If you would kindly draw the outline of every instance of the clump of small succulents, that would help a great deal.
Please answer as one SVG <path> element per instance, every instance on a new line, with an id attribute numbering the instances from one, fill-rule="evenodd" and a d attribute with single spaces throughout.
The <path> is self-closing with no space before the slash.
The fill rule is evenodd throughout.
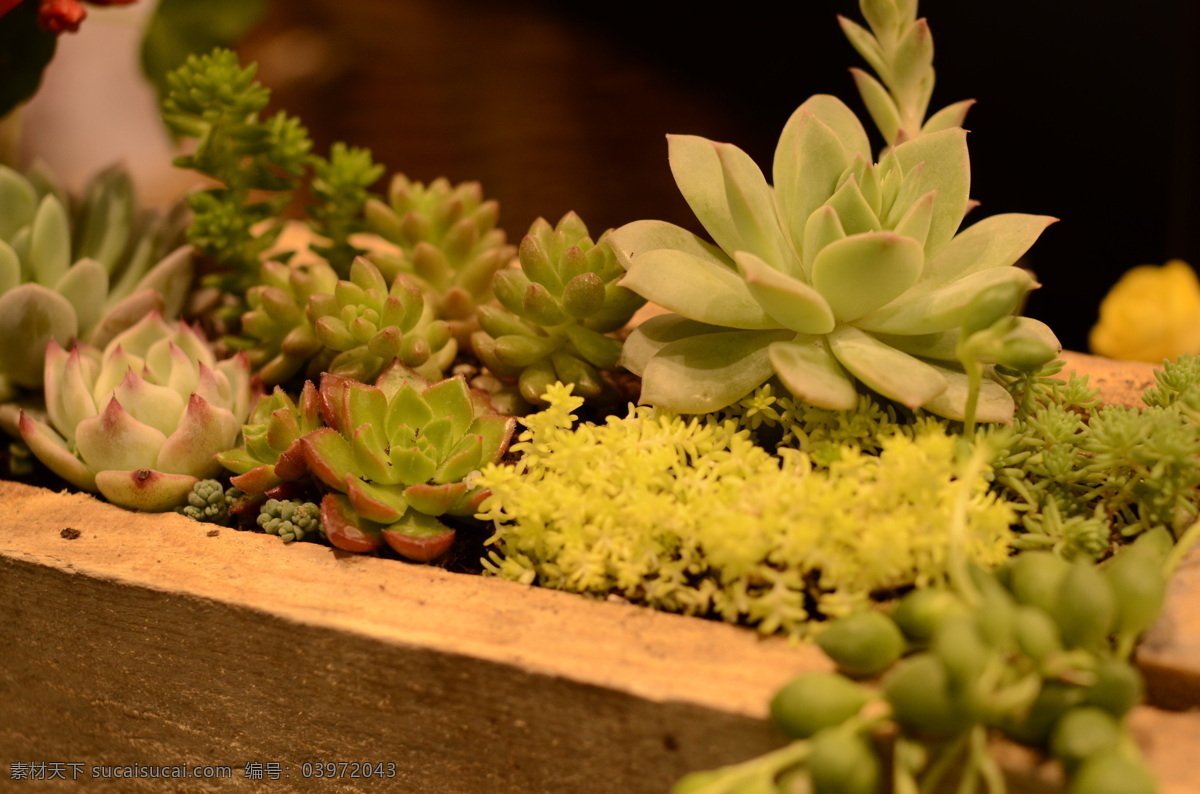
<path id="1" fill-rule="evenodd" d="M 600 372 L 615 370 L 623 343 L 608 334 L 626 325 L 646 300 L 616 283 L 623 273 L 605 236 L 593 242 L 583 221 L 574 213 L 567 213 L 554 228 L 542 218 L 535 222 L 519 246 L 519 268 L 504 269 L 496 274 L 493 287 L 502 307 L 482 306 L 478 311 L 482 329 L 471 336 L 472 349 L 495 376 L 517 382 L 522 397 L 531 404 L 539 404 L 546 389 L 556 382 L 573 385 L 575 394 L 591 399 L 600 395 L 606 386 Z"/>
<path id="2" fill-rule="evenodd" d="M 134 509 L 160 512 L 183 504 L 198 481 L 216 476 L 222 469 L 214 455 L 233 446 L 250 407 L 250 369 L 244 355 L 218 362 L 201 333 L 185 323 L 168 324 L 154 311 L 132 327 L 114 337 L 103 350 L 80 342 L 68 352 L 52 340 L 47 348 L 45 367 L 46 423 L 22 412 L 19 425 L 22 438 L 35 455 L 56 474 L 81 489 L 100 493 L 111 502 Z"/>
<path id="3" fill-rule="evenodd" d="M 1004 388 L 984 377 L 973 390 L 960 362 L 964 323 L 981 330 L 1013 312 L 1022 293 L 1037 286 L 1030 273 L 1012 266 L 1054 219 L 1042 216 L 1003 213 L 958 230 L 970 206 L 966 132 L 959 126 L 969 103 L 958 103 L 923 121 L 933 87 L 932 42 L 924 20 L 916 20 L 916 1 L 863 3 L 871 32 L 844 20 L 847 35 L 884 81 L 857 73 L 860 90 L 888 145 L 876 162 L 864 127 L 845 103 L 823 94 L 805 101 L 786 123 L 774 155 L 773 188 L 750 158 L 738 147 L 693 136 L 669 136 L 670 164 L 678 186 L 715 245 L 673 224 L 642 220 L 614 230 L 610 241 L 628 272 L 621 283 L 672 312 L 642 324 L 627 340 L 620 363 L 643 377 L 642 401 L 685 413 L 703 413 L 729 406 L 774 376 L 799 398 L 818 406 L 848 411 L 856 405 L 859 385 L 902 404 L 961 419 L 968 415 L 968 394 L 978 394 L 975 418 L 1006 422 L 1014 409 Z M 1052 359 L 1059 343 L 1044 325 L 1024 318 L 1004 330 L 1037 364 Z M 979 304 L 978 297 L 997 286 L 1017 299 Z"/>
<path id="4" fill-rule="evenodd" d="M 446 322 L 435 318 L 423 292 L 402 275 L 388 282 L 376 266 L 361 256 L 351 266 L 349 280 L 339 281 L 331 294 L 315 294 L 308 299 L 307 314 L 316 336 L 327 350 L 336 354 L 323 366 L 323 371 L 365 381 L 375 378 L 389 362 L 395 359 L 429 377 L 437 377 L 449 366 L 457 352 L 457 345 Z"/>
<path id="5" fill-rule="evenodd" d="M 735 766 L 687 775 L 673 790 L 677 794 L 730 794 L 747 790 L 874 793 L 883 790 L 886 765 L 878 746 L 887 743 L 892 784 L 896 791 L 954 790 L 1004 792 L 1003 773 L 989 751 L 990 736 L 997 735 L 1040 749 L 1061 764 L 1072 792 L 1110 791 L 1125 794 L 1152 794 L 1158 787 L 1137 750 L 1124 717 L 1142 699 L 1143 679 L 1128 657 L 1136 637 L 1153 623 L 1162 606 L 1171 567 L 1169 534 L 1162 530 L 1144 536 L 1102 568 L 1085 559 L 1069 563 L 1047 552 L 1021 554 L 995 575 L 960 565 L 949 589 L 912 590 L 887 614 L 870 610 L 831 621 L 817 639 L 839 671 L 803 674 L 780 689 L 770 703 L 771 721 L 794 741 L 779 750 Z M 877 686 L 852 680 L 882 677 Z"/>
<path id="6" fill-rule="evenodd" d="M 236 492 L 232 489 L 227 490 L 217 479 L 204 479 L 195 483 L 186 498 L 187 504 L 177 509 L 179 513 L 200 522 L 226 524 L 230 515 L 230 510 L 236 500 Z"/>
<path id="7" fill-rule="evenodd" d="M 322 532 L 320 509 L 315 503 L 298 500 L 286 500 L 268 499 L 261 508 L 256 520 L 259 527 L 268 534 L 277 535 L 285 543 L 313 539 Z"/>
<path id="8" fill-rule="evenodd" d="M 497 228 L 499 205 L 495 200 L 484 200 L 480 183 L 470 182 L 453 185 L 443 177 L 425 185 L 398 173 L 392 177 L 387 202 L 374 198 L 367 200 L 364 211 L 367 229 L 396 246 L 394 250 L 374 251 L 370 257 L 391 282 L 401 273 L 414 277 L 433 302 L 433 316 L 446 322 L 459 345 L 465 346 L 471 332 L 478 328 L 474 310 L 491 299 L 493 275 L 509 263 L 514 253 L 502 229 Z"/>
<path id="9" fill-rule="evenodd" d="M 507 448 L 516 420 L 496 414 L 484 394 L 471 391 L 462 377 L 452 377 L 431 384 L 418 373 L 394 361 L 372 386 L 330 374 L 323 374 L 320 387 L 321 411 L 327 426 L 305 435 L 302 441 L 309 470 L 332 491 L 321 501 L 321 517 L 325 533 L 332 545 L 348 551 L 367 552 L 388 545 L 407 558 L 427 561 L 445 552 L 454 540 L 454 530 L 438 519 L 444 516 L 473 517 L 487 492 L 470 480 L 478 470 L 499 460 Z"/>
<path id="10" fill-rule="evenodd" d="M 46 173 L 36 169 L 26 176 L 0 164 L 0 318 L 0 338 L 22 342 L 0 346 L 0 403 L 12 400 L 24 391 L 42 388 L 47 345 L 52 341 L 63 347 L 75 338 L 99 347 L 153 310 L 170 319 L 179 315 L 193 276 L 192 251 L 180 244 L 182 231 L 177 216 L 140 210 L 127 170 L 116 165 L 93 176 L 76 199 L 64 193 Z M 15 410 L 6 413 L 5 427 L 15 434 Z"/>

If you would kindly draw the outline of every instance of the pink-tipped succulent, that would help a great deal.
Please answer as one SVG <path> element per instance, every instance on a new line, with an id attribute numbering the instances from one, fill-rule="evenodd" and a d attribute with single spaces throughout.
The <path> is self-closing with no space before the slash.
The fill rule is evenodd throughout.
<path id="1" fill-rule="evenodd" d="M 32 452 L 56 474 L 79 488 L 98 493 L 119 506 L 146 511 L 164 511 L 183 504 L 195 483 L 222 471 L 215 454 L 233 447 L 249 406 L 251 393 L 248 361 L 241 355 L 218 363 L 200 333 L 184 323 L 167 324 L 155 311 L 116 337 L 102 350 L 81 343 L 68 352 L 52 340 L 46 353 L 45 382 L 48 424 L 22 413 L 19 431 Z"/>
<path id="2" fill-rule="evenodd" d="M 327 426 L 308 434 L 303 441 L 309 470 L 336 492 L 322 499 L 321 519 L 330 543 L 346 551 L 371 552 L 386 543 L 406 558 L 422 561 L 431 560 L 450 548 L 455 531 L 437 519 L 441 516 L 472 516 L 487 492 L 468 483 L 468 475 L 503 456 L 514 430 L 515 419 L 497 415 L 484 394 L 471 391 L 461 376 L 430 383 L 412 369 L 393 363 L 372 386 L 326 373 L 322 378 L 320 390 L 321 410 Z"/>

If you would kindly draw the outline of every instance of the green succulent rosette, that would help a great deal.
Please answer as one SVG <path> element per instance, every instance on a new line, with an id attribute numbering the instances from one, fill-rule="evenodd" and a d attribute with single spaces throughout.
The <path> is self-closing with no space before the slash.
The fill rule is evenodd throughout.
<path id="1" fill-rule="evenodd" d="M 616 283 L 624 273 L 604 235 L 594 243 L 583 221 L 573 212 L 564 216 L 555 227 L 539 217 L 520 244 L 519 267 L 502 270 L 495 275 L 494 290 L 501 306 L 483 306 L 478 309 L 482 329 L 471 336 L 472 349 L 494 375 L 517 383 L 522 397 L 531 404 L 544 404 L 542 396 L 554 382 L 573 384 L 575 393 L 587 399 L 600 395 L 605 385 L 600 372 L 616 369 L 622 342 L 606 334 L 624 326 L 646 300 Z"/>
<path id="2" fill-rule="evenodd" d="M 386 202 L 370 197 L 364 207 L 366 228 L 397 247 L 394 251 L 375 251 L 368 255 L 391 282 L 400 273 L 417 277 L 434 297 L 434 316 L 447 322 L 459 345 L 465 345 L 470 333 L 476 329 L 475 308 L 491 299 L 493 275 L 508 264 L 515 252 L 502 229 L 497 228 L 499 205 L 495 200 L 485 200 L 479 182 L 466 182 L 454 185 L 442 177 L 426 185 L 397 172 L 393 177 Z"/>
<path id="3" fill-rule="evenodd" d="M 265 261 L 260 270 L 260 282 L 246 293 L 247 310 L 242 317 L 240 338 L 231 340 L 232 344 L 246 352 L 253 370 L 262 383 L 270 385 L 284 383 L 312 363 L 318 367 L 328 362 L 328 357 L 319 361 L 314 361 L 325 348 L 312 326 L 306 311 L 309 299 L 316 294 L 331 295 L 339 279 L 332 267 L 321 260 L 290 265 L 275 261 Z"/>
<path id="4" fill-rule="evenodd" d="M 299 479 L 308 473 L 301 438 L 325 425 L 321 418 L 318 392 L 312 381 L 306 381 L 297 402 L 278 386 L 270 395 L 259 400 L 242 429 L 242 446 L 218 453 L 217 459 L 225 468 L 234 473 L 230 483 L 244 493 L 261 494 L 285 482 Z"/>
<path id="5" fill-rule="evenodd" d="M 375 378 L 393 358 L 429 377 L 440 377 L 459 351 L 446 322 L 436 319 L 428 295 L 409 277 L 401 275 L 389 282 L 372 262 L 359 256 L 351 265 L 349 279 L 339 281 L 333 268 L 323 261 L 289 265 L 271 261 L 262 265 L 261 283 L 246 294 L 250 309 L 242 316 L 242 336 L 231 341 L 234 346 L 245 350 L 259 379 L 268 385 L 281 384 L 303 371 L 310 379 L 328 372 L 365 381 Z"/>
<path id="6" fill-rule="evenodd" d="M 387 544 L 407 558 L 427 561 L 443 553 L 453 541 L 454 531 L 438 520 L 438 516 L 473 516 L 487 492 L 468 483 L 468 475 L 501 458 L 507 448 L 515 426 L 514 418 L 497 415 L 484 395 L 470 390 L 462 376 L 451 377 L 432 384 L 412 369 L 395 363 L 383 372 L 373 386 L 330 374 L 322 375 L 320 390 L 321 410 L 327 426 L 305 435 L 302 441 L 309 470 L 334 491 L 321 501 L 321 521 L 330 543 L 344 550 L 366 553 Z"/>
<path id="7" fill-rule="evenodd" d="M 612 232 L 610 242 L 627 272 L 621 284 L 672 312 L 643 323 L 626 341 L 620 363 L 643 377 L 642 401 L 679 412 L 702 413 L 725 408 L 775 376 L 799 399 L 829 409 L 852 409 L 860 385 L 901 404 L 963 419 L 972 390 L 962 366 L 964 325 L 980 326 L 978 313 L 990 311 L 985 294 L 1022 295 L 1038 285 L 1027 271 L 1013 266 L 1054 219 L 1028 214 L 999 214 L 959 230 L 969 209 L 970 167 L 965 131 L 958 126 L 969 103 L 952 105 L 920 125 L 933 87 L 932 46 L 924 20 L 915 20 L 915 4 L 879 1 L 861 4 L 875 35 L 843 19 L 843 26 L 889 87 L 860 72 L 859 86 L 889 145 L 874 162 L 866 130 L 852 111 L 836 97 L 818 94 L 802 104 L 786 123 L 775 152 L 771 184 L 747 154 L 735 146 L 694 136 L 668 135 L 670 164 L 678 187 L 715 245 L 673 224 L 650 220 L 634 222 Z M 1021 317 L 1003 327 L 1004 344 L 1051 353 L 1062 346 L 1044 324 Z M 1009 421 L 1014 407 L 1005 388 L 983 377 L 974 416 L 985 421 Z"/>
<path id="8" fill-rule="evenodd" d="M 455 358 L 458 348 L 446 322 L 435 318 L 432 304 L 418 286 L 402 274 L 389 282 L 369 260 L 359 256 L 351 266 L 349 280 L 338 281 L 331 294 L 318 293 L 309 297 L 306 312 L 316 337 L 333 356 L 323 367 L 324 371 L 362 381 L 372 380 L 394 359 L 428 377 L 439 377 Z"/>
<path id="9" fill-rule="evenodd" d="M 52 340 L 62 347 L 77 339 L 100 347 L 153 310 L 170 319 L 179 314 L 192 281 L 193 265 L 191 247 L 177 245 L 182 238 L 180 220 L 172 214 L 140 210 L 128 173 L 121 167 L 112 167 L 91 178 L 77 199 L 66 194 L 43 172 L 35 170 L 27 176 L 0 165 L 0 305 L 0 338 L 22 342 L 0 346 L 0 404 L 18 398 L 20 390 L 42 388 L 47 347 Z M 15 434 L 16 410 L 0 410 L 5 428 Z"/>
<path id="10" fill-rule="evenodd" d="M 48 345 L 45 367 L 45 388 L 48 422 L 21 413 L 20 434 L 33 453 L 55 473 L 80 489 L 102 494 L 108 501 L 127 508 L 161 512 L 184 504 L 197 482 L 216 476 L 222 470 L 214 455 L 233 446 L 249 407 L 251 389 L 248 363 L 243 355 L 217 362 L 201 333 L 184 323 L 167 323 L 154 311 L 132 327 L 114 337 L 102 351 L 82 342 L 66 353 L 53 339 Z"/>

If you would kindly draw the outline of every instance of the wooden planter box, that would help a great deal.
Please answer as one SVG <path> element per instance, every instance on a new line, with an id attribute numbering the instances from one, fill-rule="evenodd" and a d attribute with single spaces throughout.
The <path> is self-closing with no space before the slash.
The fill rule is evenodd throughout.
<path id="1" fill-rule="evenodd" d="M 433 568 L 353 555 L 310 544 L 282 545 L 275 537 L 215 528 L 177 516 L 130 513 L 79 494 L 65 495 L 10 482 L 0 482 L 0 791 L 28 764 L 56 764 L 66 782 L 29 784 L 29 790 L 166 791 L 313 791 L 663 793 L 685 772 L 748 759 L 786 741 L 764 721 L 772 691 L 799 671 L 828 667 L 814 649 L 730 626 Z M 1200 705 L 1200 555 L 1194 554 L 1172 584 L 1170 605 L 1140 651 L 1152 703 L 1176 710 Z M 1200 713 L 1139 707 L 1134 729 L 1167 794 L 1200 791 L 1200 773 L 1188 756 L 1200 746 Z M 96 766 L 227 766 L 229 778 L 179 780 L 90 778 Z M 1014 748 L 1000 748 L 1015 791 L 1050 791 L 1053 770 Z M 1110 400 L 1122 388 L 1139 392 L 1149 369 L 1102 373 Z M 348 763 L 322 778 L 327 764 Z M 372 764 L 369 778 L 355 764 Z"/>

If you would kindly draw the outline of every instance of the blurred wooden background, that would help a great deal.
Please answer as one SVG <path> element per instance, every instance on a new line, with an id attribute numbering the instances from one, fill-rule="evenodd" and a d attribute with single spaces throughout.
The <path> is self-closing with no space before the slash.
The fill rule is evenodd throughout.
<path id="1" fill-rule="evenodd" d="M 833 93 L 860 109 L 848 67 L 863 65 L 836 26 L 837 13 L 859 18 L 855 0 L 726 3 L 716 11 L 687 10 L 691 5 L 611 0 L 271 0 L 270 16 L 242 46 L 243 59 L 260 61 L 260 78 L 274 89 L 274 104 L 304 119 L 322 152 L 336 139 L 371 148 L 379 161 L 416 179 L 478 180 L 501 205 L 501 223 L 516 240 L 539 215 L 554 221 L 568 210 L 578 211 L 594 232 L 649 216 L 699 229 L 670 178 L 665 133 L 697 134 L 738 144 L 768 171 L 778 132 L 794 108 L 812 93 Z M 1098 2 L 1094 0 L 1007 0 L 991 3 L 925 0 L 920 9 L 933 27 L 938 75 L 933 108 L 971 96 L 979 101 L 967 118 L 973 162 L 973 197 L 983 202 L 968 222 L 999 212 L 1030 212 L 1060 217 L 1026 258 L 1045 286 L 1033 295 L 1027 311 L 1051 324 L 1070 348 L 1083 349 L 1102 294 L 1131 266 L 1181 257 L 1200 267 L 1198 143 L 1200 4 L 1193 0 Z M 77 86 L 82 122 L 73 123 L 31 108 L 30 140 L 67 128 L 94 146 L 104 129 L 128 158 L 166 162 L 166 151 L 128 142 L 124 131 L 136 114 L 156 126 L 152 99 L 115 99 L 107 68 L 125 58 L 131 82 L 137 81 L 132 33 L 124 32 L 126 43 L 83 58 L 69 79 L 48 75 L 45 93 L 54 93 L 56 81 Z M 77 38 L 62 41 L 53 69 L 63 68 L 102 22 L 145 7 L 147 0 L 122 9 L 96 9 Z"/>

